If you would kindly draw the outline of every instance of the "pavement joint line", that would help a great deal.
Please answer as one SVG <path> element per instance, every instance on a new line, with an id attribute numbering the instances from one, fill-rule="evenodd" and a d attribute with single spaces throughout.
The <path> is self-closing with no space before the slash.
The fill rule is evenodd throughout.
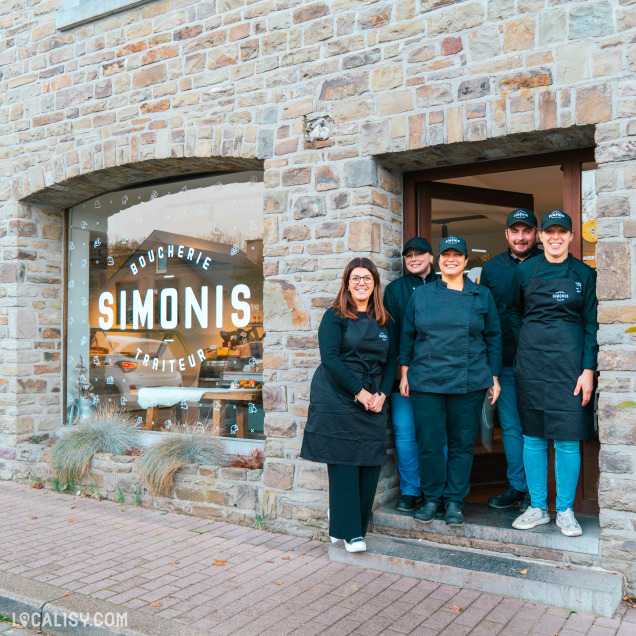
<path id="1" fill-rule="evenodd" d="M 119 605 L 113 604 L 103 600 L 73 592 L 63 593 L 65 590 L 49 584 L 31 580 L 26 580 L 17 575 L 0 571 L 0 614 L 6 617 L 15 617 L 17 625 L 23 623 L 19 620 L 22 615 L 27 614 L 26 627 L 40 629 L 45 633 L 54 636 L 78 633 L 78 626 L 71 621 L 70 616 L 89 617 L 85 626 L 82 622 L 81 634 L 88 636 L 104 636 L 112 634 L 118 636 L 183 636 L 182 627 L 174 622 Z M 126 625 L 122 626 L 102 624 L 107 614 L 126 616 Z M 198 636 L 203 633 L 189 630 L 189 636 Z M 100 615 L 100 621 L 95 621 L 96 615 Z M 35 616 L 40 624 L 36 624 L 33 620 Z"/>

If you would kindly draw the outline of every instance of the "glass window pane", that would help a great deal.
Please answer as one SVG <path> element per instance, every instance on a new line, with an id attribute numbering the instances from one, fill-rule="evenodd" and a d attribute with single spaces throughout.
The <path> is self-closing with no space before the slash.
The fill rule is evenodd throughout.
<path id="1" fill-rule="evenodd" d="M 262 377 L 263 330 L 262 215 L 264 189 L 261 172 L 245 172 L 148 186 L 107 194 L 70 209 L 67 353 L 67 398 L 70 421 L 104 401 L 121 403 L 156 431 L 183 421 L 208 421 L 216 434 L 234 437 L 263 438 Z"/>

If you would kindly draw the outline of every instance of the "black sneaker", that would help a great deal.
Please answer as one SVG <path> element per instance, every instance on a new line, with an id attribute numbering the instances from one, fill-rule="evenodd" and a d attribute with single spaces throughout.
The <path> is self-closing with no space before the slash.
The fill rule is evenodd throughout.
<path id="1" fill-rule="evenodd" d="M 464 517 L 462 512 L 461 507 L 458 503 L 452 502 L 446 503 L 446 509 L 445 516 L 444 520 L 447 526 L 455 527 L 464 526 Z"/>
<path id="2" fill-rule="evenodd" d="M 499 509 L 509 508 L 517 504 L 521 504 L 526 493 L 511 486 L 509 486 L 504 492 L 499 495 L 489 498 L 487 506 Z"/>
<path id="3" fill-rule="evenodd" d="M 417 521 L 424 523 L 428 523 L 432 521 L 438 513 L 442 512 L 442 506 L 432 502 L 427 503 L 421 508 L 414 513 L 413 518 Z"/>
<path id="4" fill-rule="evenodd" d="M 530 506 L 531 500 L 530 493 L 526 491 L 523 498 L 522 502 L 520 504 L 519 509 L 521 512 L 525 512 L 528 508 Z"/>
<path id="5" fill-rule="evenodd" d="M 414 510 L 423 500 L 422 496 L 402 495 L 397 502 L 395 509 L 398 511 L 406 512 L 410 512 Z"/>

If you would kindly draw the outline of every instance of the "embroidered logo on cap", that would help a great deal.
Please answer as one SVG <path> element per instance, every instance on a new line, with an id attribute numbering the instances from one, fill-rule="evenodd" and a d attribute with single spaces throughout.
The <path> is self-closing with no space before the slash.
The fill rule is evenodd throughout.
<path id="1" fill-rule="evenodd" d="M 548 215 L 550 219 L 551 218 L 563 218 L 565 217 L 564 213 L 561 212 L 557 210 L 555 210 Z"/>
<path id="2" fill-rule="evenodd" d="M 569 298 L 569 294 L 563 291 L 558 291 L 553 294 L 553 298 L 559 302 L 561 302 Z"/>
<path id="3" fill-rule="evenodd" d="M 447 243 L 459 243 L 461 242 L 459 238 L 452 236 L 450 237 L 449 237 L 444 241 Z"/>
<path id="4" fill-rule="evenodd" d="M 521 210 L 519 210 L 514 214 L 514 218 L 528 218 L 529 215 L 525 212 Z"/>

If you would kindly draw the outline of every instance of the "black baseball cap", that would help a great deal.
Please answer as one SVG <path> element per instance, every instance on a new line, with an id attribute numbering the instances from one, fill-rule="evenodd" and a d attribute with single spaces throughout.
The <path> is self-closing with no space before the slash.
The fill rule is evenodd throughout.
<path id="1" fill-rule="evenodd" d="M 428 253 L 433 254 L 433 250 L 431 244 L 427 239 L 422 237 L 417 236 L 410 239 L 404 246 L 402 253 L 404 257 L 409 249 L 414 249 L 424 253 Z"/>
<path id="2" fill-rule="evenodd" d="M 457 250 L 465 256 L 467 256 L 467 248 L 466 241 L 462 238 L 455 236 L 450 236 L 441 240 L 439 246 L 439 255 L 446 250 L 451 248 Z"/>
<path id="3" fill-rule="evenodd" d="M 519 208 L 509 213 L 507 219 L 506 228 L 510 227 L 516 223 L 523 223 L 528 226 L 533 228 L 537 228 L 537 220 L 533 212 L 525 208 Z"/>
<path id="4" fill-rule="evenodd" d="M 541 220 L 541 232 L 549 227 L 556 225 L 560 226 L 571 232 L 572 230 L 572 221 L 569 215 L 559 210 L 555 210 L 543 216 Z"/>

